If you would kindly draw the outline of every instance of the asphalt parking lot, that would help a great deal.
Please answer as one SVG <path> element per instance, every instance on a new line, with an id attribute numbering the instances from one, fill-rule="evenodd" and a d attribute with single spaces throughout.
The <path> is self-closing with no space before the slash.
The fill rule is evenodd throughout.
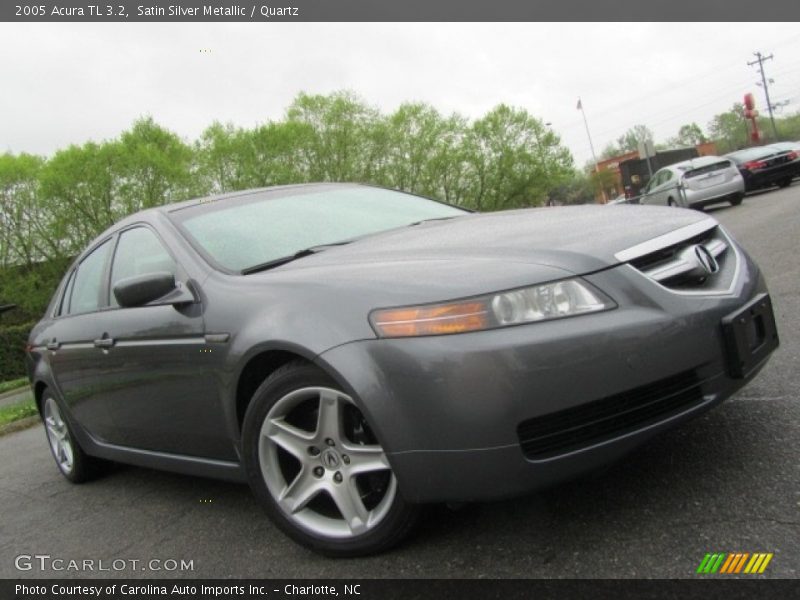
<path id="1" fill-rule="evenodd" d="M 73 487 L 57 473 L 40 426 L 0 438 L 0 577 L 113 576 L 268 577 L 490 577 L 694 577 L 697 566 L 707 552 L 774 552 L 764 577 L 800 577 L 800 317 L 800 181 L 789 188 L 749 196 L 741 207 L 711 210 L 758 260 L 770 284 L 782 344 L 768 365 L 747 388 L 705 416 L 655 439 L 605 472 L 527 497 L 491 504 L 470 505 L 455 511 L 434 507 L 413 539 L 391 553 L 364 559 L 330 560 L 315 555 L 289 541 L 266 520 L 246 486 L 125 467 L 94 483 Z M 194 569 L 182 572 L 141 571 L 141 566 L 108 572 L 17 571 L 14 558 L 22 554 L 74 559 L 192 560 Z"/>

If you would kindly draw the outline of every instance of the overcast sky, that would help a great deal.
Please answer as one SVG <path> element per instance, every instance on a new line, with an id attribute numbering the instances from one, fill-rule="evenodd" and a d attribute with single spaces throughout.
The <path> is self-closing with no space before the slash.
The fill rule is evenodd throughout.
<path id="1" fill-rule="evenodd" d="M 791 100 L 785 111 L 800 111 L 800 33 L 797 24 L 683 24 L 576 24 L 314 24 L 292 23 L 194 24 L 92 23 L 60 24 L 1 23 L 0 28 L 0 151 L 47 154 L 73 143 L 114 138 L 139 116 L 149 115 L 190 142 L 214 120 L 250 127 L 280 117 L 298 92 L 323 93 L 349 88 L 382 111 L 391 111 L 404 101 L 426 101 L 445 113 L 456 111 L 475 119 L 500 102 L 523 107 L 553 127 L 581 165 L 592 157 L 577 100 L 581 96 L 597 152 L 638 122 L 649 126 L 659 142 L 675 134 L 680 125 L 694 120 L 704 128 L 714 114 L 727 109 L 747 91 L 755 92 L 760 108 L 764 109 L 763 93 L 757 85 L 756 68 L 747 66 L 756 50 L 775 57 L 766 63 L 773 101 Z"/>

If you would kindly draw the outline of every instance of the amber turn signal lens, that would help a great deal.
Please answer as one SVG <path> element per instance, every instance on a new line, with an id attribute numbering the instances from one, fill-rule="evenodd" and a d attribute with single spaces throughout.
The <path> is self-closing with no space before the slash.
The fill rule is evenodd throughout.
<path id="1" fill-rule="evenodd" d="M 379 310 L 374 312 L 372 316 L 372 321 L 379 334 L 383 337 L 404 337 L 460 333 L 485 329 L 488 325 L 489 308 L 485 302 L 477 302 L 473 301 L 426 306 Z"/>

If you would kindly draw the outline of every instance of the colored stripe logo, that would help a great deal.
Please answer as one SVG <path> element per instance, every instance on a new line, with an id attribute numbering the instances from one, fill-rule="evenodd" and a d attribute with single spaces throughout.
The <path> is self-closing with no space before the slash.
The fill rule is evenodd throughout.
<path id="1" fill-rule="evenodd" d="M 764 572 L 773 557 L 773 553 L 707 553 L 698 567 L 696 573 L 701 574 L 760 574 Z"/>

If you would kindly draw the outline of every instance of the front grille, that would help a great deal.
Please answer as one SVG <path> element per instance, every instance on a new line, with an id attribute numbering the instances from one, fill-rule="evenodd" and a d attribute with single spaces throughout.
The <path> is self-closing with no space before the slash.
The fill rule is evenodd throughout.
<path id="1" fill-rule="evenodd" d="M 703 292 L 724 292 L 730 287 L 735 271 L 736 257 L 730 241 L 717 225 L 702 233 L 631 260 L 629 264 L 647 276 L 664 286 L 678 291 Z M 718 268 L 717 272 L 711 273 L 704 268 L 697 255 L 696 246 L 703 246 L 716 261 Z"/>
<path id="2" fill-rule="evenodd" d="M 517 432 L 523 452 L 529 459 L 542 459 L 560 455 L 604 441 L 658 422 L 703 402 L 701 382 L 695 371 L 691 370 L 642 386 L 579 406 L 524 421 L 518 425 Z"/>

